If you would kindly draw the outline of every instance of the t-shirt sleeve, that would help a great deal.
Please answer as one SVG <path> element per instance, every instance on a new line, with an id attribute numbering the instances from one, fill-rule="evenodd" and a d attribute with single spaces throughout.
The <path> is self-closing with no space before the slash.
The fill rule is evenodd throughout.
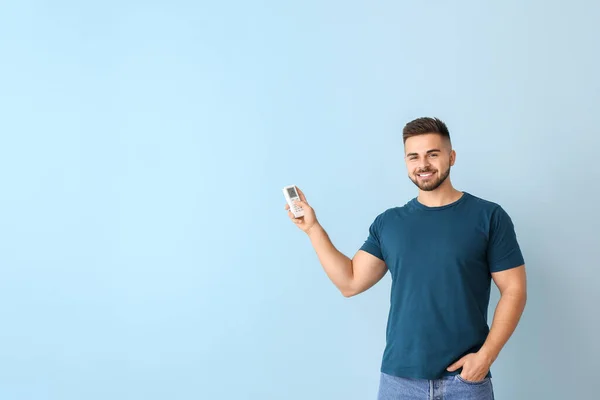
<path id="1" fill-rule="evenodd" d="M 524 258 L 518 242 L 513 222 L 508 214 L 502 207 L 499 206 L 493 211 L 490 223 L 490 232 L 488 244 L 488 251 L 487 253 L 490 272 L 497 272 L 520 266 L 524 264 Z"/>
<path id="2" fill-rule="evenodd" d="M 380 238 L 381 230 L 382 215 L 378 215 L 375 219 L 369 228 L 368 235 L 366 240 L 363 244 L 360 249 L 371 254 L 376 257 L 382 260 L 384 259 L 382 249 Z"/>

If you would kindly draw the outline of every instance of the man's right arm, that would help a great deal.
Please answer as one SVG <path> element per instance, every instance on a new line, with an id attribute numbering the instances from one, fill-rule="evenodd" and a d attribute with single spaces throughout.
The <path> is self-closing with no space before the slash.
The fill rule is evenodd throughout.
<path id="1" fill-rule="evenodd" d="M 375 285 L 380 280 L 381 280 L 387 271 L 387 267 L 384 261 L 363 250 L 358 250 L 353 259 L 349 258 L 335 248 L 326 232 L 320 224 L 316 223 L 306 232 L 316 252 L 320 262 L 326 273 L 329 278 L 345 297 L 349 297 L 354 296 L 363 292 Z"/>
<path id="2" fill-rule="evenodd" d="M 301 200 L 297 203 L 303 208 L 304 216 L 297 218 L 291 213 L 289 205 L 285 205 L 289 217 L 301 230 L 307 234 L 328 277 L 345 297 L 350 297 L 365 291 L 377 283 L 387 273 L 387 266 L 383 260 L 363 250 L 358 250 L 353 259 L 347 257 L 335 248 L 324 229 L 318 222 L 314 209 L 309 205 L 303 192 L 297 188 Z"/>

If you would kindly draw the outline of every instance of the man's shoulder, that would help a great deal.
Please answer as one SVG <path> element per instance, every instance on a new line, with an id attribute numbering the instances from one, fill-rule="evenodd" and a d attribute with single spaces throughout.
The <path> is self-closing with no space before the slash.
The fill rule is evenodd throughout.
<path id="1" fill-rule="evenodd" d="M 469 192 L 470 202 L 469 208 L 471 211 L 470 215 L 476 215 L 480 218 L 482 218 L 489 224 L 498 225 L 511 220 L 509 213 L 498 201 L 495 201 L 471 194 Z"/>
<path id="2" fill-rule="evenodd" d="M 383 221 L 396 218 L 401 217 L 412 211 L 412 205 L 416 198 L 412 198 L 402 205 L 396 206 L 392 206 L 385 208 L 377 214 L 375 220 L 378 221 Z"/>
<path id="3" fill-rule="evenodd" d="M 487 210 L 494 210 L 500 208 L 502 208 L 500 204 L 498 202 L 476 195 L 473 194 L 469 192 L 464 192 L 469 198 L 472 204 Z"/>

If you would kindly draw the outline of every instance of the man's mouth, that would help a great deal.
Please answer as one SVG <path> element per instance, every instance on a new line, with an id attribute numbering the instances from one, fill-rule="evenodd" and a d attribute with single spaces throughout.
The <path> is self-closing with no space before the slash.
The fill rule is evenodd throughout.
<path id="1" fill-rule="evenodd" d="M 432 177 L 434 173 L 432 172 L 424 172 L 420 173 L 417 173 L 416 175 L 421 178 L 427 178 Z"/>

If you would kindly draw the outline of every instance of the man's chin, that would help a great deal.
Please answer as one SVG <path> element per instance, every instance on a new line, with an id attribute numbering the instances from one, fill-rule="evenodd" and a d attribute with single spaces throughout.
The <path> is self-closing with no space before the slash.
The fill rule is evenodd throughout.
<path id="1" fill-rule="evenodd" d="M 420 190 L 430 192 L 428 191 L 433 191 L 437 189 L 440 185 L 441 184 L 437 183 L 429 185 L 422 185 L 415 181 L 411 179 L 411 180 Z"/>

